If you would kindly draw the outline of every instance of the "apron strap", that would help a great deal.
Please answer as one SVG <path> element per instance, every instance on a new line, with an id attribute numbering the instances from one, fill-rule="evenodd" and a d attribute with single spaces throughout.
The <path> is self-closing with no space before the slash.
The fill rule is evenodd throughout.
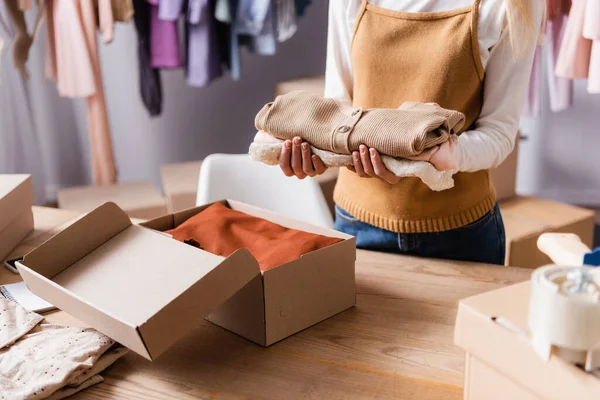
<path id="1" fill-rule="evenodd" d="M 471 36 L 472 40 L 473 54 L 475 58 L 475 63 L 479 77 L 483 82 L 484 76 L 484 70 L 480 60 L 481 60 L 481 57 L 478 36 L 479 9 L 481 0 L 475 0 L 472 6 L 471 17 Z"/>

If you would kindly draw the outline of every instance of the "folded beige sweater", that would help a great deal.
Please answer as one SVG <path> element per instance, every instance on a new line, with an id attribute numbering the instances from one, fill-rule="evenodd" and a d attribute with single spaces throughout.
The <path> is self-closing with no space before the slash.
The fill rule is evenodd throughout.
<path id="1" fill-rule="evenodd" d="M 256 128 L 260 131 L 264 131 L 279 139 L 290 140 L 297 136 L 319 149 L 347 155 L 358 150 L 361 144 L 377 149 L 381 154 L 401 158 L 417 156 L 426 150 L 447 141 L 464 125 L 465 116 L 458 111 L 448 110 L 431 103 L 405 102 L 397 109 L 363 109 L 339 100 L 329 99 L 303 91 L 296 91 L 278 97 L 260 110 L 255 119 Z"/>

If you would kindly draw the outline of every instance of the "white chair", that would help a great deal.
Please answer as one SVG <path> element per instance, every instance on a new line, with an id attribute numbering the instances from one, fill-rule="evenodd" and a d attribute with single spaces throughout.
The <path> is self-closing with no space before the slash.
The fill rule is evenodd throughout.
<path id="1" fill-rule="evenodd" d="M 270 166 L 251 160 L 248 155 L 212 154 L 203 161 L 200 173 L 196 205 L 202 205 L 224 199 L 230 199 L 239 201 L 306 222 L 329 228 L 333 226 L 333 219 L 319 184 L 315 180 L 308 178 L 302 180 L 286 177 L 278 167 Z"/>

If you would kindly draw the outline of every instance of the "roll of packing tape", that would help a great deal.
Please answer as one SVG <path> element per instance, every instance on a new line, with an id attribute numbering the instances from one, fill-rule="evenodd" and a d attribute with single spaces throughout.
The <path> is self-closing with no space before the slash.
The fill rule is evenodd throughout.
<path id="1" fill-rule="evenodd" d="M 587 372 L 600 367 L 600 270 L 589 267 L 573 267 L 548 266 L 537 269 L 532 276 L 532 282 L 529 315 L 529 326 L 531 330 L 534 350 L 544 359 L 548 360 L 552 354 L 562 358 L 569 362 L 584 365 Z"/>

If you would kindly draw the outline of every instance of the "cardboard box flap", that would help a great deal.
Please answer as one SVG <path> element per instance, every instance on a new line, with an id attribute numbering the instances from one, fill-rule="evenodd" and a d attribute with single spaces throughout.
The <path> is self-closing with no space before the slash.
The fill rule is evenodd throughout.
<path id="1" fill-rule="evenodd" d="M 26 211 L 30 210 L 34 200 L 34 195 L 32 182 L 30 176 L 22 174 L 18 175 L 11 174 L 7 175 L 2 174 L 0 177 L 0 231 L 4 230 L 16 218 Z"/>
<path id="2" fill-rule="evenodd" d="M 154 359 L 222 303 L 228 299 L 260 272 L 257 261 L 246 251 L 240 251 L 226 259 L 177 241 L 158 232 L 131 224 L 125 213 L 112 203 L 107 203 L 83 218 L 26 256 L 19 268 L 23 273 L 23 278 L 33 292 L 148 359 Z"/>
<path id="3" fill-rule="evenodd" d="M 106 203 L 71 225 L 68 229 L 62 231 L 25 256 L 23 263 L 45 277 L 51 279 L 64 270 L 90 253 L 133 224 L 128 217 L 115 203 Z"/>

